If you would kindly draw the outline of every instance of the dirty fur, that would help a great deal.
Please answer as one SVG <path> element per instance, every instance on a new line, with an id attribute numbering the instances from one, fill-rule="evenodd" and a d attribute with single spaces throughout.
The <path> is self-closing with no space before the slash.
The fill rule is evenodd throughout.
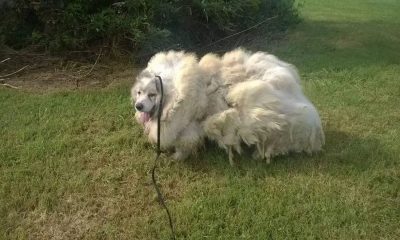
<path id="1" fill-rule="evenodd" d="M 145 132 L 151 142 L 156 142 L 156 109 L 158 96 L 154 99 L 138 94 L 146 91 L 151 92 L 153 88 L 157 88 L 156 75 L 161 76 L 164 82 L 165 99 L 161 124 L 161 146 L 165 149 L 171 149 L 175 151 L 174 157 L 178 159 L 185 158 L 202 146 L 205 138 L 213 140 L 222 148 L 227 151 L 230 163 L 234 165 L 234 154 L 242 154 L 242 143 L 254 148 L 254 157 L 262 159 L 269 163 L 274 156 L 295 152 L 304 152 L 311 153 L 321 150 L 325 140 L 319 115 L 315 107 L 302 92 L 300 78 L 296 68 L 292 65 L 282 61 L 275 56 L 264 52 L 253 53 L 240 48 L 219 56 L 212 53 L 207 54 L 198 60 L 194 54 L 174 51 L 158 53 L 149 62 L 147 68 L 138 75 L 136 83 L 132 89 L 132 97 L 136 104 L 140 103 L 143 110 L 136 112 L 137 121 L 143 124 Z M 152 114 L 150 119 L 142 117 Z"/>

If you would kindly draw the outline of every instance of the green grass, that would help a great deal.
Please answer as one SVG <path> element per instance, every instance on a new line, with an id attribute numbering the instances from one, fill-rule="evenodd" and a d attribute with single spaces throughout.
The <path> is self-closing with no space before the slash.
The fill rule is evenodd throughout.
<path id="1" fill-rule="evenodd" d="M 323 120 L 327 141 L 324 152 L 313 156 L 293 155 L 278 158 L 270 165 L 242 157 L 239 167 L 231 168 L 224 152 L 211 145 L 196 158 L 183 162 L 173 162 L 164 155 L 158 176 L 176 224 L 178 239 L 400 239 L 400 229 L 400 94 L 400 2 L 395 0 L 355 0 L 349 1 L 307 0 L 301 11 L 304 21 L 289 32 L 288 38 L 276 45 L 265 47 L 283 59 L 294 63 L 301 73 L 305 91 L 319 109 Z M 150 179 L 150 171 L 155 153 L 153 147 L 147 143 L 140 129 L 134 122 L 129 100 L 129 85 L 122 84 L 100 90 L 84 90 L 69 92 L 39 93 L 0 89 L 0 239 L 168 239 L 169 231 L 165 212 L 159 207 Z"/>

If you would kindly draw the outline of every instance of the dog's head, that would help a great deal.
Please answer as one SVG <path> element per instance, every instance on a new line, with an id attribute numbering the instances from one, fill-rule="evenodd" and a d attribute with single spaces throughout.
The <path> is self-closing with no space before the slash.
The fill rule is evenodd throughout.
<path id="1" fill-rule="evenodd" d="M 136 111 L 137 120 L 142 124 L 145 124 L 153 118 L 157 116 L 159 101 L 161 96 L 160 89 L 160 85 L 159 81 L 157 77 L 146 70 L 143 70 L 137 77 L 135 84 L 131 90 L 132 104 Z"/>

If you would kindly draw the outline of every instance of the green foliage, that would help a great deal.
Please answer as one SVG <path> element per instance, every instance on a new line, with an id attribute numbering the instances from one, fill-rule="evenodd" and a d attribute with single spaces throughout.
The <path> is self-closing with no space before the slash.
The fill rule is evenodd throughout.
<path id="1" fill-rule="evenodd" d="M 113 47 L 120 47 L 130 50 L 159 50 L 173 45 L 185 47 L 206 44 L 220 38 L 247 28 L 269 17 L 278 16 L 269 26 L 271 31 L 284 28 L 298 20 L 297 12 L 294 6 L 294 0 L 194 0 L 190 1 L 178 0 L 128 0 L 119 5 L 110 0 L 72 0 L 34 1 L 40 4 L 32 5 L 33 1 L 17 0 L 13 6 L 3 7 L 0 11 L 0 36 L 6 44 L 14 48 L 22 48 L 32 44 L 40 46 L 52 51 L 79 49 L 84 49 L 91 45 L 101 44 Z"/>

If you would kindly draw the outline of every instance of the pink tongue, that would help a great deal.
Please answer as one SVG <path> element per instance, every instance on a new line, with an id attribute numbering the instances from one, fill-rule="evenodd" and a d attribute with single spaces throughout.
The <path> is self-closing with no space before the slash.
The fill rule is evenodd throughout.
<path id="1" fill-rule="evenodd" d="M 150 114 L 145 112 L 141 112 L 140 115 L 140 120 L 143 124 L 144 123 L 148 122 L 150 118 Z"/>

